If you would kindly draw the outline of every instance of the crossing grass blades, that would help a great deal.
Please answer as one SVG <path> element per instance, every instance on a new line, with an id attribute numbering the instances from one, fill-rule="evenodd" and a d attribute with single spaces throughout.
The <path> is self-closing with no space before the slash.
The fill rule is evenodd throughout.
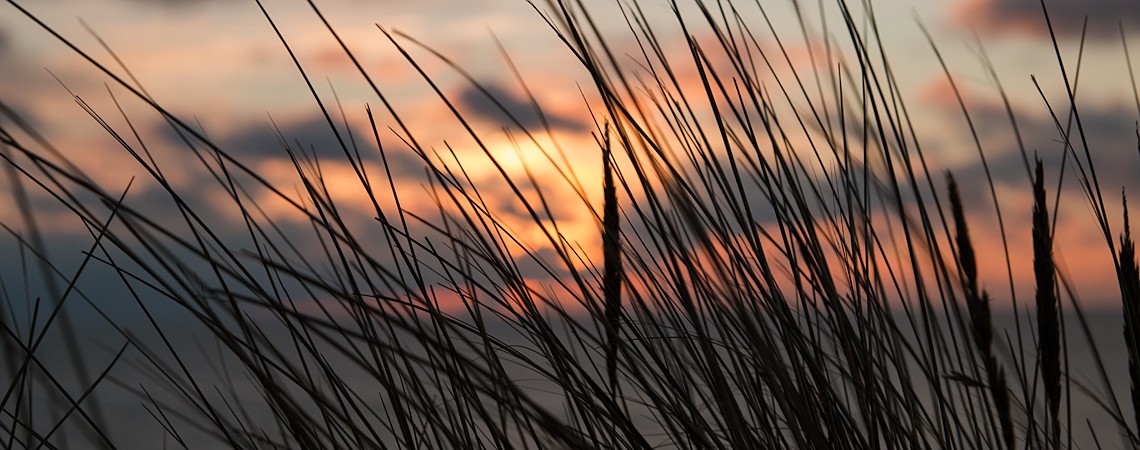
<path id="1" fill-rule="evenodd" d="M 993 205 L 968 205 L 952 175 L 927 167 L 922 130 L 914 127 L 870 4 L 838 1 L 823 6 L 846 25 L 824 40 L 806 40 L 809 63 L 794 63 L 763 2 L 692 1 L 672 8 L 683 46 L 670 46 L 642 2 L 617 2 L 634 40 L 603 34 L 588 2 L 561 0 L 535 6 L 534 19 L 545 21 L 590 83 L 581 86 L 596 144 L 590 148 L 560 148 L 550 122 L 534 102 L 542 126 L 528 126 L 490 90 L 452 61 L 410 37 L 380 27 L 376 41 L 403 56 L 463 130 L 495 181 L 474 177 L 453 149 L 432 144 L 431 129 L 417 129 L 313 3 L 311 12 L 356 68 L 374 96 L 342 104 L 322 96 L 269 13 L 265 22 L 294 61 L 335 141 L 314 143 L 337 151 L 320 157 L 282 135 L 279 150 L 294 166 L 296 184 L 277 185 L 242 157 L 152 98 L 126 66 L 76 45 L 13 0 L 7 3 L 106 75 L 117 101 L 136 102 L 153 109 L 209 178 L 227 205 L 201 204 L 171 177 L 171 166 L 153 155 L 128 114 L 94 109 L 75 99 L 116 140 L 172 208 L 160 214 L 132 206 L 130 191 L 111 191 L 80 170 L 8 104 L 0 105 L 0 143 L 13 198 L 25 221 L 6 227 L 29 262 L 23 275 L 55 287 L 31 306 L 35 320 L 22 322 L 5 307 L 0 435 L 6 448 L 116 448 L 128 434 L 100 393 L 115 389 L 133 394 L 152 416 L 141 427 L 161 428 L 167 447 L 194 447 L 193 435 L 232 448 L 1073 448 L 1077 429 L 1135 447 L 1140 413 L 1140 278 L 1125 208 L 1124 228 L 1114 230 L 1090 149 L 1077 107 L 1044 111 L 1057 123 L 1057 149 L 1022 149 L 1033 204 L 1030 224 L 1003 218 L 992 178 L 987 185 Z M 1064 179 L 1076 180 L 1092 210 L 1119 279 L 1126 354 L 1096 354 L 1098 358 L 1127 358 L 1131 395 L 1103 396 L 1071 376 L 1067 354 L 1088 350 L 1089 324 L 1064 330 L 1062 316 L 1083 313 L 1053 256 L 1055 201 Z M 559 174 L 554 183 L 504 166 L 487 145 L 487 136 L 437 82 L 440 64 L 488 96 L 509 120 L 516 141 L 533 142 Z M 128 294 L 146 320 L 128 324 L 109 318 L 113 358 L 89 364 L 69 304 L 89 300 L 78 279 L 97 267 Z M 51 260 L 32 193 L 51 195 L 90 235 L 77 271 Z M 1017 232 L 1032 237 L 1032 252 L 1005 245 L 1006 274 L 981 273 L 967 212 L 993 207 L 1004 241 Z M 200 350 L 227 366 L 210 371 L 194 363 L 168 321 L 152 313 L 156 303 L 177 306 L 182 318 L 211 336 Z M 334 162 L 349 165 L 370 212 L 362 221 L 330 185 L 323 168 Z M 426 208 L 395 182 L 395 159 L 412 157 L 432 198 Z M 1031 261 L 1036 289 L 1033 299 L 1011 298 L 999 287 L 1012 282 L 1013 261 Z M 564 209 L 576 208 L 596 223 L 596 247 L 566 238 Z M 1109 419 L 1093 426 L 1070 408 L 1076 396 L 1092 396 Z M 987 154 L 934 41 L 930 49 L 945 70 L 981 159 Z M 509 226 L 490 196 L 507 195 L 531 232 Z M 1056 61 L 1068 97 L 1050 104 L 1076 104 L 1077 84 L 1059 49 Z M 997 303 L 1017 306 L 1018 330 L 1012 334 L 993 322 Z M 1034 150 L 1062 153 L 1066 168 L 1029 164 Z M 346 128 L 346 110 L 365 114 L 371 126 L 363 135 Z M 291 222 L 266 211 L 258 191 L 287 206 Z M 42 352 L 47 335 L 62 335 L 63 354 Z M 147 377 L 131 384 L 117 374 L 128 368 Z M 1008 102 L 1011 134 L 1020 132 Z"/>

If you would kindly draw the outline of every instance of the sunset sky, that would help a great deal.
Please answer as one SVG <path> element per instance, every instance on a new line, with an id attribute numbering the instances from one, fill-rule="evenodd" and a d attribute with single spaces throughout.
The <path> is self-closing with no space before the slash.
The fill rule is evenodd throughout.
<path id="1" fill-rule="evenodd" d="M 975 149 L 945 76 L 920 28 L 924 23 L 941 49 L 974 118 L 1001 198 L 1020 290 L 1032 288 L 1029 182 L 994 85 L 981 61 L 978 41 L 990 56 L 1017 114 L 1028 149 L 1043 157 L 1051 180 L 1057 176 L 1061 152 L 1058 134 L 1029 75 L 1035 75 L 1050 103 L 1059 111 L 1066 109 L 1065 91 L 1037 0 L 877 0 L 874 5 L 885 46 L 931 163 L 961 178 L 975 233 L 990 289 L 1006 293 L 997 224 Z M 288 186 L 296 176 L 269 123 L 330 161 L 323 166 L 329 179 L 352 178 L 349 165 L 335 162 L 340 150 L 320 145 L 332 138 L 312 98 L 280 42 L 253 0 L 27 0 L 17 2 L 120 75 L 125 73 L 82 25 L 80 18 L 117 53 L 154 99 L 177 115 L 199 125 L 212 139 L 233 150 L 269 180 Z M 533 7 L 523 0 L 419 1 L 322 0 L 319 6 L 402 116 L 434 148 L 444 151 L 450 143 L 473 176 L 494 178 L 489 164 L 464 145 L 464 131 L 419 75 L 384 36 L 376 25 L 416 38 L 454 60 L 490 90 L 534 132 L 541 128 L 525 94 L 496 45 L 498 39 L 550 120 L 555 136 L 592 197 L 600 194 L 598 156 L 586 103 L 597 99 L 586 74 Z M 112 192 L 121 192 L 132 177 L 144 175 L 115 142 L 70 96 L 73 91 L 118 130 L 129 130 L 110 95 L 116 97 L 177 188 L 197 194 L 204 205 L 221 193 L 195 188 L 213 181 L 201 170 L 180 170 L 188 157 L 160 117 L 8 4 L 0 5 L 0 99 L 26 118 L 74 163 Z M 1074 69 L 1082 24 L 1087 16 L 1088 33 L 1078 99 L 1116 232 L 1120 231 L 1119 193 L 1123 187 L 1140 199 L 1137 114 L 1119 30 L 1122 25 L 1131 50 L 1140 49 L 1140 3 L 1133 0 L 1047 0 L 1069 72 Z M 265 0 L 266 6 L 312 79 L 323 101 L 334 104 L 334 89 L 356 137 L 371 136 L 364 105 L 380 111 L 380 103 L 303 0 Z M 557 191 L 562 182 L 526 140 L 500 130 L 509 125 L 485 96 L 428 52 L 398 37 L 486 138 L 494 155 L 520 177 L 529 165 L 553 195 L 574 204 L 574 193 Z M 1113 301 L 1116 290 L 1108 249 L 1094 227 L 1092 214 L 1070 173 L 1058 223 L 1057 252 L 1085 302 Z M 788 0 L 763 3 L 799 71 L 809 66 L 810 59 Z M 395 155 L 396 181 L 409 194 L 408 203 L 430 203 L 415 155 Z M 596 1 L 597 19 L 612 44 L 631 54 L 636 47 L 625 22 L 608 1 Z M 659 20 L 665 51 L 688 52 L 677 32 L 667 0 L 640 2 L 650 18 Z M 51 236 L 81 239 L 74 220 L 39 194 L 42 225 Z M 827 2 L 827 29 L 821 23 L 815 2 L 805 2 L 811 39 L 821 42 L 826 34 L 845 42 L 846 36 L 836 9 Z M 589 249 L 596 244 L 597 224 L 585 213 L 568 208 L 563 232 Z M 156 184 L 140 178 L 129 194 L 135 206 L 164 200 Z M 740 1 L 766 49 L 776 44 L 751 2 Z M 14 201 L 0 201 L 0 220 L 17 228 L 22 224 Z M 390 115 L 379 115 L 383 143 L 398 152 L 404 146 L 385 128 L 395 126 Z M 508 224 L 525 237 L 527 217 Z M 266 211 L 287 207 L 266 197 Z M 357 187 L 345 184 L 343 195 L 350 199 Z"/>

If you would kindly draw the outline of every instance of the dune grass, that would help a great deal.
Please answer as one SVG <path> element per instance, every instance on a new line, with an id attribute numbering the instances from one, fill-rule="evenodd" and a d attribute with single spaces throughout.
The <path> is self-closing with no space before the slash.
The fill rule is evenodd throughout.
<path id="1" fill-rule="evenodd" d="M 196 126 L 154 101 L 124 65 L 102 63 L 11 0 L 7 2 L 105 73 L 118 94 L 149 105 L 168 125 L 229 204 L 205 206 L 178 188 L 121 109 L 122 129 L 77 98 L 169 200 L 170 212 L 136 210 L 127 192 L 111 192 L 70 163 L 12 109 L 0 103 L 0 148 L 25 224 L 8 230 L 37 264 L 25 273 L 58 288 L 36 305 L 29 325 L 5 311 L 0 429 L 5 448 L 115 448 L 130 430 L 114 429 L 99 394 L 113 386 L 131 392 L 149 411 L 167 446 L 195 448 L 194 434 L 232 448 L 1072 448 L 1075 427 L 1134 447 L 1140 442 L 1139 279 L 1126 211 L 1123 233 L 1113 233 L 1078 109 L 1050 110 L 1069 169 L 1035 165 L 1031 222 L 1001 219 L 1001 235 L 1032 235 L 1033 250 L 1004 247 L 1007 274 L 980 273 L 966 209 L 954 179 L 927 165 L 921 130 L 915 130 L 872 13 L 842 0 L 828 5 L 844 19 L 847 34 L 810 44 L 811 67 L 795 66 L 762 5 L 694 1 L 695 16 L 674 8 L 688 54 L 669 54 L 639 2 L 619 2 L 636 43 L 634 66 L 596 26 L 587 2 L 560 0 L 534 8 L 586 74 L 596 148 L 572 150 L 600 168 L 602 179 L 579 177 L 558 144 L 545 145 L 554 129 L 534 103 L 543 126 L 535 131 L 494 98 L 513 126 L 516 141 L 533 141 L 557 170 L 568 196 L 555 196 L 533 173 L 508 170 L 491 152 L 482 133 L 422 64 L 440 60 L 488 95 L 492 92 L 445 57 L 409 37 L 380 28 L 379 35 L 419 73 L 497 175 L 494 184 L 475 179 L 451 148 L 428 146 L 430 130 L 414 129 L 314 3 L 312 10 L 373 91 L 367 136 L 348 132 L 343 105 L 322 98 L 270 14 L 264 16 L 304 78 L 335 142 L 326 142 L 352 170 L 371 210 L 363 221 L 332 190 L 321 159 L 283 135 L 279 145 L 296 170 L 296 186 L 276 185 Z M 1131 409 L 1074 381 L 1066 358 L 1073 336 L 1090 331 L 1063 329 L 1062 311 L 1082 312 L 1052 256 L 1058 200 L 1049 207 L 1049 175 L 1075 178 L 1092 206 L 1120 282 L 1127 355 L 1098 355 L 1128 359 Z M 107 268 L 147 320 L 142 325 L 113 322 L 114 357 L 98 367 L 85 361 L 80 337 L 65 335 L 66 358 L 37 352 L 48 332 L 75 332 L 65 304 L 87 298 L 76 281 L 89 265 Z M 78 270 L 66 274 L 48 255 L 27 190 L 47 193 L 85 225 L 91 237 Z M 993 324 L 994 285 L 1012 282 L 1012 260 L 1032 261 L 1037 289 L 1032 303 L 1009 297 L 1031 335 L 1004 332 Z M 183 319 L 210 332 L 215 371 L 195 365 L 169 325 L 151 313 L 155 303 L 179 305 Z M 434 204 L 412 204 L 394 180 L 397 152 L 414 154 Z M 596 220 L 598 250 L 566 238 L 558 217 L 570 206 Z M 1071 395 L 1092 395 L 1112 421 L 1093 426 L 1071 410 Z M 534 233 L 512 229 L 490 196 L 508 196 Z M 257 192 L 268 192 L 291 209 L 291 222 L 265 211 Z M 118 381 L 115 370 L 126 365 L 149 377 L 141 384 Z M 985 151 L 956 86 L 956 97 L 984 164 Z M 1069 105 L 1076 104 L 1076 87 L 1056 51 Z M 237 230 L 211 207 L 236 211 Z M 748 22 L 736 7 L 759 13 L 765 22 Z M 1002 209 L 991 178 L 987 183 L 999 219 Z M 696 73 L 696 86 L 678 80 L 681 71 Z"/>

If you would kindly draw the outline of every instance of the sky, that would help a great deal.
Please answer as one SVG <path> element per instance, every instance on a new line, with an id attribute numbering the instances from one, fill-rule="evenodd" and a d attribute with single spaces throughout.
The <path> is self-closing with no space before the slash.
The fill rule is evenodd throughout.
<path id="1" fill-rule="evenodd" d="M 556 144 L 568 149 L 567 160 L 582 180 L 597 180 L 600 173 L 587 105 L 597 100 L 587 75 L 541 17 L 539 10 L 522 0 L 457 1 L 453 0 L 398 1 L 326 0 L 317 3 L 400 114 L 436 150 L 451 148 L 477 183 L 487 183 L 490 202 L 522 238 L 542 238 L 496 180 L 493 166 L 474 148 L 444 103 L 380 30 L 403 33 L 396 37 L 484 138 L 491 152 L 514 177 L 533 169 L 541 187 L 554 198 L 563 233 L 587 249 L 599 246 L 597 224 L 535 147 Z M 339 149 L 325 144 L 335 139 L 284 47 L 254 1 L 236 0 L 42 0 L 17 2 L 119 75 L 126 73 L 99 42 L 101 38 L 157 102 L 194 125 L 276 185 L 296 187 L 296 176 L 274 130 L 320 157 L 331 189 L 365 218 L 371 206 L 364 202 Z M 1067 96 L 1038 0 L 876 0 L 874 5 L 885 47 L 936 174 L 949 169 L 961 180 L 984 270 L 999 302 L 1008 299 L 998 224 L 977 152 L 950 85 L 921 29 L 926 26 L 941 52 L 974 120 L 1001 203 L 1012 254 L 1030 255 L 1028 176 L 1006 121 L 1006 113 L 981 56 L 984 47 L 1017 115 L 1027 147 L 1045 160 L 1049 177 L 1056 178 L 1062 158 L 1056 128 L 1035 85 L 1058 111 L 1064 111 Z M 123 192 L 143 210 L 168 211 L 170 199 L 75 100 L 76 96 L 118 130 L 136 129 L 175 186 L 199 205 L 224 204 L 223 192 L 207 189 L 209 174 L 196 165 L 162 118 L 7 3 L 0 4 L 0 99 L 32 124 L 76 165 L 110 192 Z M 1140 49 L 1140 3 L 1129 0 L 1047 0 L 1061 51 L 1072 77 L 1083 26 L 1087 25 L 1078 99 L 1116 234 L 1121 228 L 1120 191 L 1138 192 L 1137 111 L 1122 42 Z M 357 137 L 365 154 L 376 153 L 364 105 L 378 112 L 382 145 L 390 151 L 394 180 L 410 204 L 431 205 L 421 162 L 388 128 L 396 124 L 304 0 L 269 0 L 265 7 L 311 77 L 320 100 L 345 108 L 337 123 Z M 1116 290 L 1108 248 L 1070 171 L 1057 227 L 1057 253 L 1084 302 L 1112 304 Z M 763 2 L 795 66 L 806 67 L 811 61 L 789 2 Z M 32 189 L 40 224 L 53 242 L 84 242 L 85 235 L 68 213 Z M 598 25 L 622 51 L 632 55 L 636 44 L 610 2 L 596 2 Z M 843 33 L 833 7 L 824 26 L 813 2 L 806 2 L 811 41 Z M 520 120 L 514 125 L 498 111 L 493 101 L 450 66 L 403 35 L 425 43 L 465 70 Z M 520 137 L 518 128 L 540 132 L 542 125 L 526 94 L 536 98 L 554 133 L 533 144 Z M 1025 297 L 1032 285 L 1030 257 L 1014 257 L 1015 284 Z M 268 214 L 287 219 L 291 211 L 286 203 L 263 191 L 254 194 Z M 661 25 L 664 50 L 683 55 L 686 50 L 675 27 Z M 640 2 L 650 19 L 671 22 L 668 1 Z M 0 202 L 0 220 L 18 229 L 24 224 L 15 202 Z M 216 218 L 230 233 L 241 234 L 240 217 L 221 207 Z M 685 87 L 700 87 L 695 72 L 679 73 Z M 761 48 L 776 49 L 772 32 L 761 32 Z M 587 197 L 600 198 L 600 183 L 584 183 Z M 751 2 L 738 2 L 757 26 L 762 29 Z M 13 185 L 6 180 L 0 186 L 9 193 Z"/>

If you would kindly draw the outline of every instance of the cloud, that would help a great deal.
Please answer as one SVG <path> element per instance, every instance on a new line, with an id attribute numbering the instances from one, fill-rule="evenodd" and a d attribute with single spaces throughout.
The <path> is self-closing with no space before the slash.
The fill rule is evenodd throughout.
<path id="1" fill-rule="evenodd" d="M 218 0 L 130 0 L 131 2 L 151 5 L 175 7 L 192 6 L 196 5 L 210 3 Z"/>
<path id="2" fill-rule="evenodd" d="M 289 160 L 287 148 L 302 157 L 312 156 L 321 161 L 346 161 L 344 150 L 323 115 L 315 114 L 298 120 L 277 123 L 276 127 L 269 123 L 250 124 L 220 136 L 207 132 L 217 146 L 242 162 L 264 161 L 270 159 Z M 402 143 L 382 142 L 385 152 L 384 156 L 394 177 L 398 179 L 423 179 L 425 162 Z M 352 155 L 358 151 L 367 164 L 381 164 L 381 159 L 372 132 L 347 127 L 343 124 L 337 124 L 337 131 Z M 167 144 L 178 146 L 184 145 L 177 133 L 164 123 L 160 132 Z"/>
<path id="3" fill-rule="evenodd" d="M 4 28 L 0 28 L 0 59 L 4 59 L 11 51 L 12 43 L 12 39 L 9 32 Z"/>
<path id="4" fill-rule="evenodd" d="M 28 108 L 24 105 L 12 100 L 4 100 L 4 105 L 6 109 L 0 108 L 0 126 L 10 126 L 18 121 L 25 124 L 33 129 L 39 129 L 43 126 L 43 122 Z M 14 118 L 10 115 L 15 114 Z"/>
<path id="5" fill-rule="evenodd" d="M 1080 35 L 1086 16 L 1088 20 L 1088 36 L 1095 38 L 1113 38 L 1118 36 L 1118 24 L 1122 23 L 1126 28 L 1140 26 L 1140 2 L 1133 0 L 1047 0 L 1045 3 L 1055 31 L 1067 35 Z M 1040 0 L 967 0 L 959 4 L 954 13 L 955 21 L 960 25 L 976 29 L 980 32 L 995 33 L 1020 33 L 1041 36 L 1049 34 Z"/>
<path id="6" fill-rule="evenodd" d="M 1130 193 L 1140 193 L 1140 182 L 1135 175 L 1140 168 L 1140 158 L 1137 154 L 1137 125 L 1135 109 L 1122 105 L 1100 106 L 1085 105 L 1080 108 L 1081 119 L 1100 186 L 1107 202 L 1114 197 L 1118 203 L 1121 188 Z M 979 126 L 979 132 L 986 150 L 990 172 L 996 184 L 1029 191 L 1030 180 L 1024 159 L 1014 140 L 1005 111 L 998 106 L 987 106 L 970 111 L 976 124 L 988 124 Z M 1061 165 L 1062 149 L 1061 135 L 1051 116 L 1018 112 L 1017 117 L 1029 164 L 1033 164 L 1033 158 L 1037 155 L 1044 161 L 1047 177 L 1054 180 Z M 954 174 L 963 188 L 963 195 L 988 202 L 989 195 L 984 169 L 979 160 L 973 164 L 955 169 Z M 1076 193 L 1078 170 L 1071 160 L 1066 167 L 1065 191 Z M 1082 165 L 1086 165 L 1084 151 L 1077 129 L 1074 123 L 1071 140 Z M 1059 119 L 1064 124 L 1066 118 L 1061 110 Z"/>
<path id="7" fill-rule="evenodd" d="M 503 87 L 492 84 L 484 84 L 485 93 L 473 85 L 462 92 L 459 97 L 460 106 L 469 113 L 488 121 L 496 122 L 504 126 L 515 127 L 515 119 L 528 131 L 534 131 L 542 128 L 542 121 L 539 113 L 528 99 L 513 94 Z M 552 128 L 574 131 L 584 131 L 587 127 L 585 123 L 568 117 L 542 111 Z M 501 106 L 495 104 L 496 99 Z"/>
<path id="8" fill-rule="evenodd" d="M 280 125 L 276 131 L 270 124 L 254 125 L 220 139 L 221 148 L 239 153 L 244 156 L 257 157 L 288 157 L 285 148 L 286 142 L 290 149 L 296 153 L 310 154 L 320 159 L 342 157 L 344 153 L 338 142 L 337 137 L 323 117 L 317 115 L 294 122 Z M 336 131 L 351 149 L 346 129 L 341 128 Z M 352 133 L 355 141 L 360 141 L 361 133 Z"/>
<path id="9" fill-rule="evenodd" d="M 200 5 L 204 5 L 216 3 L 232 3 L 234 4 L 243 3 L 239 0 L 120 0 L 120 1 L 138 4 L 172 8 L 195 7 Z M 360 2 L 360 0 L 350 0 L 353 1 Z"/>

